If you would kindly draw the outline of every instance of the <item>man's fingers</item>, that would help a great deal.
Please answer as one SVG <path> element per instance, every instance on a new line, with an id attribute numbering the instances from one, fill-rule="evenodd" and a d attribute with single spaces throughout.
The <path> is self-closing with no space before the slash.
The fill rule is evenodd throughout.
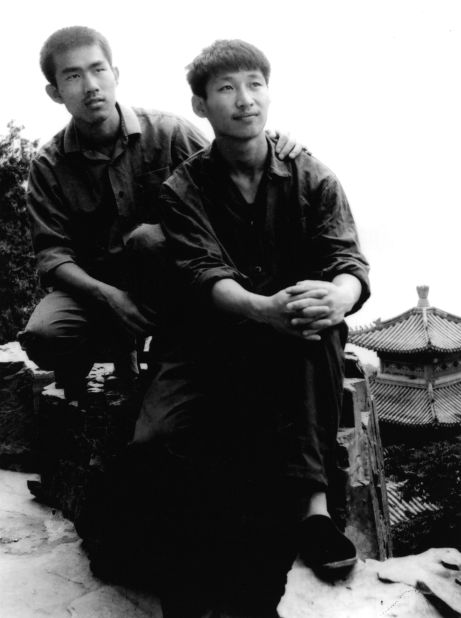
<path id="1" fill-rule="evenodd" d="M 125 315 L 123 321 L 126 327 L 129 331 L 134 333 L 140 335 L 148 334 L 155 323 L 138 311 L 132 311 L 129 315 Z"/>
<path id="2" fill-rule="evenodd" d="M 293 147 L 289 153 L 288 152 L 288 156 L 290 159 L 294 159 L 299 156 L 303 149 L 303 145 L 295 142 Z"/>
<path id="3" fill-rule="evenodd" d="M 282 133 L 276 129 L 273 134 L 276 140 L 275 150 L 280 159 L 288 153 L 285 151 L 286 147 L 289 142 L 290 138 L 289 133 Z"/>
<path id="4" fill-rule="evenodd" d="M 296 294 L 290 294 L 290 299 L 287 304 L 287 307 L 293 303 L 298 301 L 302 301 L 304 299 L 313 299 L 322 300 L 328 295 L 328 291 L 325 289 L 313 289 L 315 290 L 302 291 Z"/>
<path id="5" fill-rule="evenodd" d="M 143 315 L 151 322 L 155 322 L 158 316 L 158 314 L 156 310 L 150 306 L 146 304 L 140 304 L 139 308 L 142 314 Z"/>
<path id="6" fill-rule="evenodd" d="M 317 331 L 313 330 L 309 330 L 308 332 L 307 330 L 302 332 L 302 335 L 303 339 L 310 341 L 318 341 L 322 340 L 320 335 Z"/>
<path id="7" fill-rule="evenodd" d="M 319 302 L 317 299 L 305 299 L 300 301 L 291 302 L 287 304 L 287 311 L 289 314 L 293 314 L 293 317 L 307 316 L 311 316 L 316 315 L 322 316 L 329 313 L 331 310 L 329 306 L 325 304 L 318 304 L 324 301 L 320 300 Z"/>
<path id="8" fill-rule="evenodd" d="M 285 288 L 285 292 L 291 295 L 295 295 L 307 292 L 314 290 L 327 290 L 328 286 L 327 282 L 312 280 L 303 280 L 305 281 L 300 281 L 293 285 Z"/>
<path id="9" fill-rule="evenodd" d="M 316 328 L 320 326 L 322 328 L 328 327 L 333 325 L 333 321 L 329 318 L 325 317 L 326 318 L 319 318 L 318 316 L 314 318 L 296 318 L 291 321 L 291 325 L 296 328 L 302 328 L 307 327 L 312 328 Z"/>

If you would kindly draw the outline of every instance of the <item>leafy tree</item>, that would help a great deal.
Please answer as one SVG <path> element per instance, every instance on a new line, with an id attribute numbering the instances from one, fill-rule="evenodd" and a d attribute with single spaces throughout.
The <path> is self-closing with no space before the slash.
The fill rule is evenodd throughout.
<path id="1" fill-rule="evenodd" d="M 29 231 L 28 219 L 26 209 L 26 183 L 30 162 L 37 148 L 37 141 L 30 141 L 22 136 L 22 128 L 11 121 L 7 126 L 8 134 L 0 136 L 0 343 L 15 340 L 19 329 L 23 328 L 32 309 L 40 296 L 34 258 Z"/>
<path id="2" fill-rule="evenodd" d="M 393 532 L 395 554 L 401 555 L 423 551 L 431 547 L 449 546 L 461 550 L 461 438 L 427 443 L 417 448 L 410 448 L 404 445 L 393 446 L 387 449 L 386 458 L 386 474 L 397 481 L 404 481 L 403 496 L 406 501 L 415 495 L 437 506 L 437 512 L 428 511 L 409 517 L 407 521 L 394 527 Z"/>

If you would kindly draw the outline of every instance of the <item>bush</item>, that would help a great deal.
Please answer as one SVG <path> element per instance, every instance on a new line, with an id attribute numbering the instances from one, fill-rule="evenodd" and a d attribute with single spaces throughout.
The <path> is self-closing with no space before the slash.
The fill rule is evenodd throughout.
<path id="1" fill-rule="evenodd" d="M 387 449 L 385 465 L 386 475 L 396 481 L 404 481 L 403 496 L 406 501 L 415 495 L 437 506 L 438 512 L 427 511 L 411 517 L 405 522 L 394 527 L 392 531 L 395 556 L 421 552 L 431 547 L 454 547 L 461 551 L 461 440 L 455 437 L 451 440 L 443 440 L 428 443 L 417 448 L 410 448 L 404 445 L 395 445 Z"/>
<path id="2" fill-rule="evenodd" d="M 41 295 L 39 287 L 30 235 L 26 205 L 26 184 L 30 162 L 37 149 L 37 141 L 29 141 L 21 135 L 22 128 L 11 122 L 7 125 L 8 133 L 0 138 L 0 344 L 16 339 L 17 332 L 25 326 L 29 315 Z"/>

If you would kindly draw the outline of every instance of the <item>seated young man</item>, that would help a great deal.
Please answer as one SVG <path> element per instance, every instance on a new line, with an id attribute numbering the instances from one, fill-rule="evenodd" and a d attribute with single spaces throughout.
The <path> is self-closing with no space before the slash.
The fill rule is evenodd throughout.
<path id="1" fill-rule="evenodd" d="M 178 354 L 166 353 L 161 369 L 146 396 L 136 429 L 135 442 L 160 441 L 177 461 L 187 461 L 187 470 L 213 468 L 217 481 L 210 491 L 237 496 L 245 483 L 252 487 L 246 494 L 247 504 L 276 490 L 275 478 L 294 495 L 299 523 L 297 542 L 301 558 L 313 568 L 334 570 L 352 565 L 356 559 L 355 547 L 333 524 L 327 506 L 328 477 L 334 466 L 335 441 L 342 401 L 343 375 L 343 353 L 347 332 L 344 316 L 358 310 L 369 295 L 368 265 L 360 250 L 355 225 L 344 191 L 332 171 L 305 151 L 296 160 L 280 161 L 264 132 L 269 106 L 269 62 L 262 52 L 241 40 L 221 40 L 207 48 L 189 64 L 187 77 L 193 93 L 192 103 L 195 114 L 210 121 L 216 138 L 210 147 L 186 160 L 165 183 L 161 191 L 161 224 L 178 271 L 182 317 L 171 327 L 178 340 Z"/>
<path id="2" fill-rule="evenodd" d="M 45 42 L 40 52 L 40 65 L 47 82 L 46 91 L 52 101 L 65 106 L 71 116 L 69 124 L 42 147 L 31 165 L 28 189 L 28 206 L 31 222 L 33 243 L 43 284 L 51 289 L 35 310 L 19 339 L 29 355 L 41 368 L 55 370 L 69 400 L 78 400 L 84 391 L 84 380 L 95 359 L 94 344 L 101 338 L 110 341 L 118 374 L 128 378 L 138 374 L 135 337 L 144 338 L 155 330 L 159 297 L 164 290 L 164 238 L 158 224 L 157 200 L 159 187 L 177 165 L 207 145 L 207 141 L 192 124 L 169 113 L 127 107 L 117 104 L 118 69 L 113 66 L 111 49 L 105 36 L 89 27 L 73 26 L 55 31 Z"/>

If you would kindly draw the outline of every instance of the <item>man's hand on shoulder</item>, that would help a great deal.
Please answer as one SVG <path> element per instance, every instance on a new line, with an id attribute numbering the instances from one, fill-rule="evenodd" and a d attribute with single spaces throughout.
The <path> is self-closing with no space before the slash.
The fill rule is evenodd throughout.
<path id="1" fill-rule="evenodd" d="M 275 150 L 278 158 L 282 160 L 288 157 L 290 159 L 295 159 L 305 148 L 302 144 L 298 143 L 296 139 L 291 137 L 289 133 L 283 133 L 277 130 L 273 131 L 269 130 L 267 132 L 270 137 L 276 140 Z"/>

